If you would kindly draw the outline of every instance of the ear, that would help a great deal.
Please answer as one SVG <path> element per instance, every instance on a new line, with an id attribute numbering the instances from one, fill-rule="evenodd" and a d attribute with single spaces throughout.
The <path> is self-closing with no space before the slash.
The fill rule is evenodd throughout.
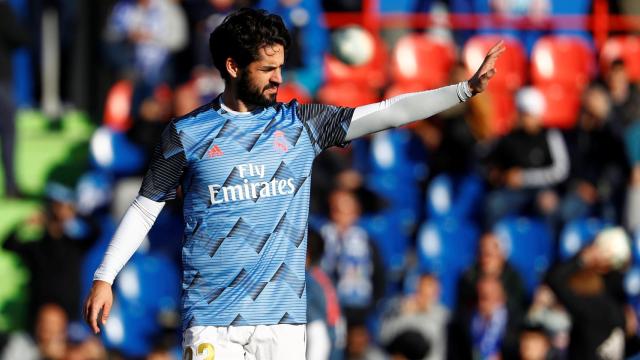
<path id="1" fill-rule="evenodd" d="M 228 57 L 225 63 L 227 72 L 228 72 L 230 77 L 234 79 L 238 77 L 239 67 L 237 63 L 230 57 Z"/>

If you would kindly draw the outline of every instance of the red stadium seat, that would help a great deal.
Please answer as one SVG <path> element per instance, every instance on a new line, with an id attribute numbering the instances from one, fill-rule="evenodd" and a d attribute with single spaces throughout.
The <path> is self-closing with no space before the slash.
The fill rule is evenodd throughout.
<path id="1" fill-rule="evenodd" d="M 391 75 L 395 82 L 415 83 L 424 89 L 431 89 L 447 85 L 450 71 L 456 60 L 456 54 L 454 44 L 423 35 L 415 34 L 409 34 L 398 40 L 397 44 L 392 53 L 391 66 Z"/>
<path id="2" fill-rule="evenodd" d="M 566 129 L 574 127 L 580 107 L 580 98 L 581 94 L 575 91 L 575 89 L 557 84 L 548 84 L 537 87 L 546 99 L 546 109 L 542 119 L 545 126 Z"/>
<path id="3" fill-rule="evenodd" d="M 543 86 L 550 84 L 558 84 L 579 91 L 595 76 L 596 69 L 594 52 L 590 44 L 582 38 L 569 36 L 546 36 L 538 40 L 534 46 L 532 53 L 532 69 L 531 74 L 534 85 Z"/>
<path id="4" fill-rule="evenodd" d="M 496 88 L 488 91 L 484 94 L 478 96 L 487 96 L 489 100 L 491 111 L 490 132 L 492 136 L 500 136 L 509 132 L 513 127 L 517 115 L 514 97 L 514 93 L 510 90 Z"/>
<path id="5" fill-rule="evenodd" d="M 635 36 L 629 35 L 627 36 L 617 36 L 608 39 L 601 50 L 600 57 L 600 63 L 603 73 L 607 73 L 609 67 L 612 62 L 617 59 L 623 60 L 630 79 L 633 81 L 640 81 L 640 36 Z"/>
<path id="6" fill-rule="evenodd" d="M 470 73 L 475 72 L 480 66 L 490 48 L 500 40 L 504 40 L 507 49 L 498 60 L 496 64 L 498 71 L 496 75 L 489 84 L 490 89 L 508 90 L 515 91 L 526 83 L 527 77 L 527 58 L 525 50 L 523 46 L 517 38 L 495 35 L 477 35 L 468 40 L 464 46 L 462 58 L 465 64 Z"/>
<path id="7" fill-rule="evenodd" d="M 115 131 L 126 131 L 132 126 L 132 120 L 130 115 L 133 92 L 133 86 L 131 82 L 127 80 L 120 80 L 113 85 L 109 91 L 106 98 L 103 122 L 104 124 Z"/>
<path id="8" fill-rule="evenodd" d="M 305 89 L 295 83 L 285 83 L 279 87 L 277 99 L 281 102 L 288 102 L 295 99 L 300 103 L 311 103 L 311 97 Z"/>
<path id="9" fill-rule="evenodd" d="M 368 62 L 362 65 L 354 66 L 348 65 L 342 62 L 335 57 L 329 54 L 325 55 L 325 62 L 324 66 L 326 78 L 326 82 L 330 83 L 343 82 L 352 82 L 365 85 L 372 88 L 379 89 L 385 86 L 387 82 L 387 69 L 388 57 L 386 47 L 380 38 L 374 37 L 374 51 L 372 59 Z"/>
<path id="10" fill-rule="evenodd" d="M 336 83 L 328 83 L 322 86 L 318 91 L 317 96 L 318 100 L 322 103 L 339 106 L 355 107 L 372 103 L 379 101 L 379 96 L 377 92 L 365 85 L 347 82 L 338 82 Z"/>

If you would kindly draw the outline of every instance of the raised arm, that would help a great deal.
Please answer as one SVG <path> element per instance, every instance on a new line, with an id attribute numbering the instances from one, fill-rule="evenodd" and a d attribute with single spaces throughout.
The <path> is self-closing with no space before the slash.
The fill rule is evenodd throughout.
<path id="1" fill-rule="evenodd" d="M 474 75 L 467 81 L 433 90 L 404 94 L 376 103 L 358 107 L 354 111 L 349 128 L 346 135 L 346 141 L 393 127 L 399 127 L 411 122 L 424 119 L 447 109 L 470 98 L 474 95 L 485 90 L 489 81 L 496 73 L 495 65 L 497 58 L 507 49 L 501 40 L 490 49 L 481 65 Z"/>

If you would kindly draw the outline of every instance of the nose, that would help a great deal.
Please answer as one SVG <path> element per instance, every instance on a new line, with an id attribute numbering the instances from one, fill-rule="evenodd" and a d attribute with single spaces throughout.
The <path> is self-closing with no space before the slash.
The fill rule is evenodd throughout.
<path id="1" fill-rule="evenodd" d="M 281 68 L 277 68 L 273 73 L 270 79 L 270 82 L 275 84 L 280 85 L 282 82 L 282 73 Z"/>

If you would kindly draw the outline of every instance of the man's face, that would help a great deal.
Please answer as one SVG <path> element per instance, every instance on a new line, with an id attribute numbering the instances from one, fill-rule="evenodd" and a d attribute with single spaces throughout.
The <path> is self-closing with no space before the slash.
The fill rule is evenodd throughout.
<path id="1" fill-rule="evenodd" d="M 238 77 L 238 96 L 248 107 L 257 106 L 264 107 L 269 106 L 275 103 L 279 86 L 282 82 L 282 77 L 281 70 L 284 63 L 285 56 L 284 46 L 277 44 L 263 46 L 259 51 L 259 59 L 251 63 L 244 69 L 240 70 Z"/>
<path id="2" fill-rule="evenodd" d="M 479 256 L 479 262 L 481 270 L 484 274 L 499 276 L 503 269 L 505 258 L 499 240 L 494 234 L 486 234 L 480 239 Z"/>

